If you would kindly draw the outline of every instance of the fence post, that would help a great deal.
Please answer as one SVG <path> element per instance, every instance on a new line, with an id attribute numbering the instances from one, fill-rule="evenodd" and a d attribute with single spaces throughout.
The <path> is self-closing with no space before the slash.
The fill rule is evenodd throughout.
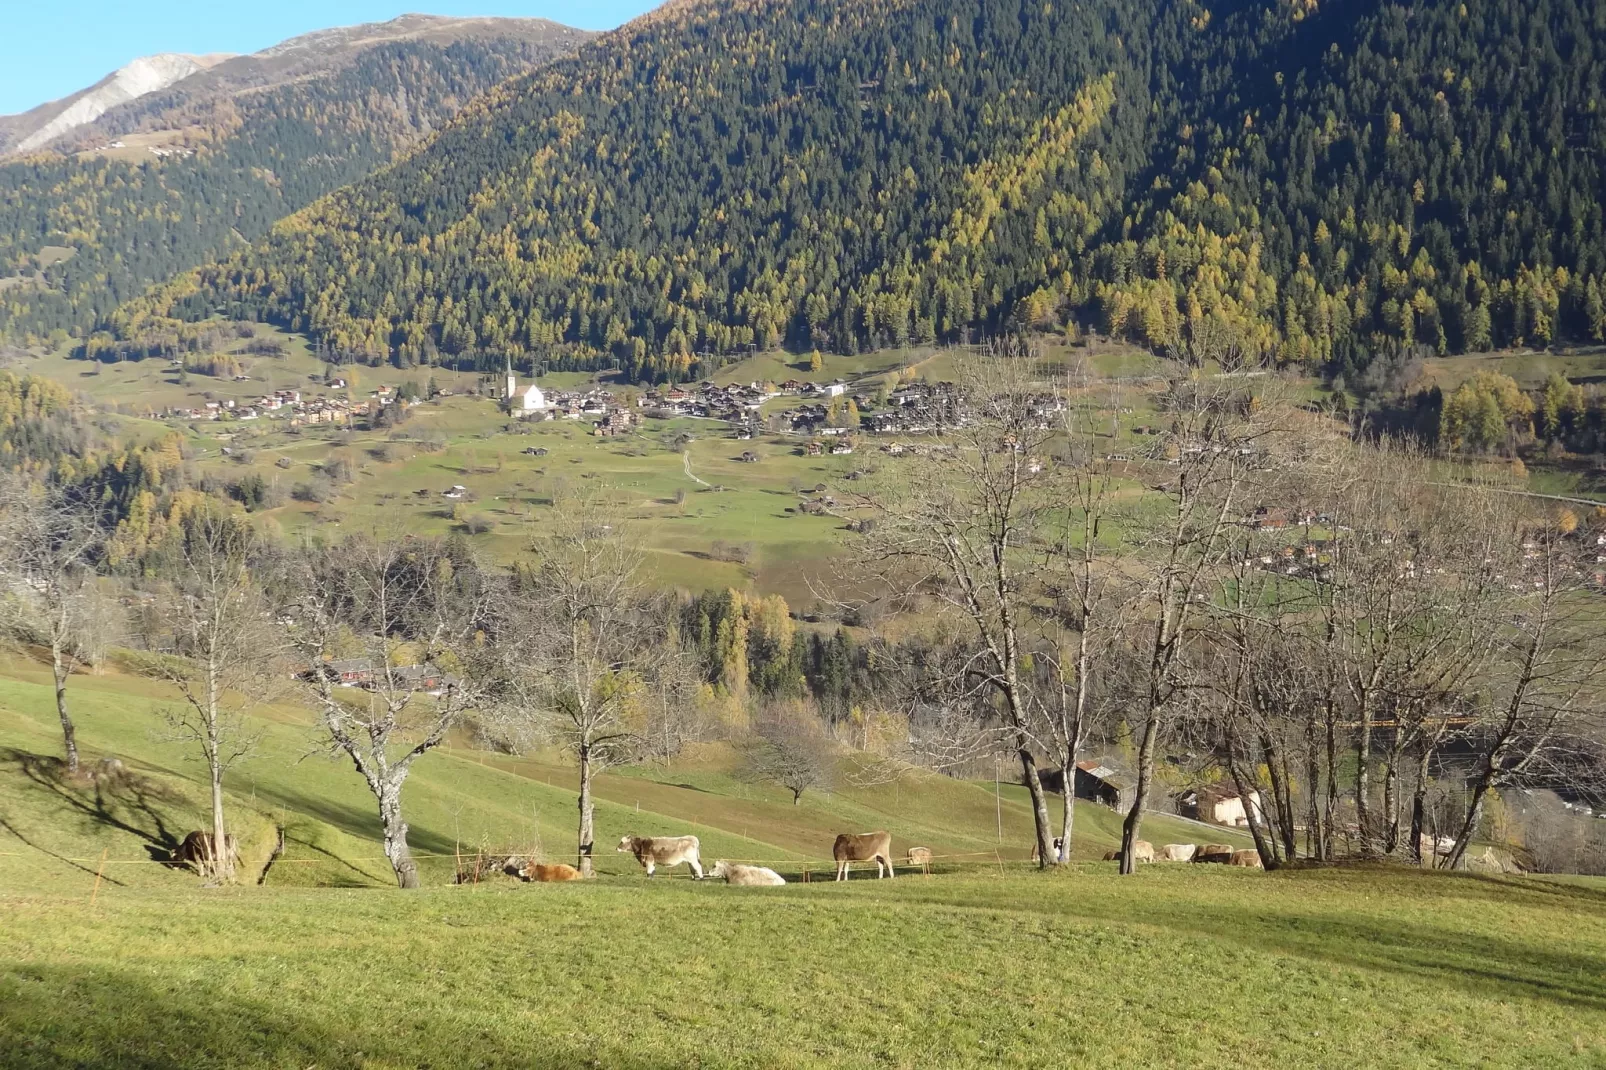
<path id="1" fill-rule="evenodd" d="M 103 849 L 101 860 L 96 873 L 96 877 L 92 892 L 91 903 L 93 907 L 98 896 L 98 889 L 101 883 L 104 867 L 109 851 L 109 847 Z"/>

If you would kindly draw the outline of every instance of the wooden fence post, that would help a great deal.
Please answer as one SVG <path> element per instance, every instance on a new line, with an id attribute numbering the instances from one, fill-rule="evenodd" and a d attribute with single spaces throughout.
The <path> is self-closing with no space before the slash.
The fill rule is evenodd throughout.
<path id="1" fill-rule="evenodd" d="M 105 863 L 109 852 L 109 848 L 104 848 L 99 866 L 97 869 L 95 883 L 92 891 L 91 906 L 95 904 L 102 878 Z"/>

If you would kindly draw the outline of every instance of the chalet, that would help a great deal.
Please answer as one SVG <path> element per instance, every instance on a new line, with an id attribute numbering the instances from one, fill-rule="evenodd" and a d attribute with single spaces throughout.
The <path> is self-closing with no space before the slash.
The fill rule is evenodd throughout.
<path id="1" fill-rule="evenodd" d="M 1115 809 L 1120 809 L 1131 804 L 1132 798 L 1132 787 L 1113 769 L 1095 761 L 1081 761 L 1076 764 L 1073 789 L 1075 798 L 1100 804 Z M 1058 769 L 1042 769 L 1039 774 L 1045 790 L 1063 794 L 1063 775 Z"/>
<path id="2" fill-rule="evenodd" d="M 337 659 L 326 663 L 325 670 L 330 680 L 342 687 L 362 686 L 372 681 L 372 663 L 365 659 Z"/>
<path id="3" fill-rule="evenodd" d="M 1210 788 L 1186 790 L 1175 796 L 1176 812 L 1182 816 L 1230 827 L 1244 827 L 1248 825 L 1248 814 L 1244 799 L 1236 790 L 1229 787 L 1219 786 Z M 1258 820 L 1264 822 L 1265 817 L 1258 791 L 1251 791 L 1248 796 L 1248 806 L 1253 808 Z"/>

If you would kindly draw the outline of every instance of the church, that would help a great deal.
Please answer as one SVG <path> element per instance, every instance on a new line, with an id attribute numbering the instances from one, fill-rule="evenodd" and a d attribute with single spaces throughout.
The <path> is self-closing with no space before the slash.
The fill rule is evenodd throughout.
<path id="1" fill-rule="evenodd" d="M 527 387 L 520 391 L 509 357 L 506 366 L 503 400 L 506 410 L 513 416 L 527 416 L 545 411 L 548 407 L 544 392 L 533 382 Z"/>

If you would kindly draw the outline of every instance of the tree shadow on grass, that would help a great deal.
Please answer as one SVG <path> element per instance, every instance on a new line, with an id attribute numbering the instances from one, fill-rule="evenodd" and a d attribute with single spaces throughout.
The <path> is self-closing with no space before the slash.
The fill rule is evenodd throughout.
<path id="1" fill-rule="evenodd" d="M 185 982 L 136 970 L 36 964 L 0 963 L 0 1050 L 7 1070 L 55 1070 L 59 1068 L 143 1070 L 162 1068 L 288 1066 L 547 1067 L 606 1066 L 630 1070 L 680 1069 L 685 1063 L 644 1057 L 602 1043 L 587 1047 L 553 1036 L 530 1037 L 484 1029 L 483 1018 L 461 1023 L 436 1015 L 418 1016 L 403 1008 L 379 1008 L 369 1020 L 344 1016 L 334 1025 L 329 1015 L 295 1011 L 285 999 L 245 999 L 229 991 L 227 978 L 195 978 L 189 969 L 205 959 L 184 968 Z"/>
<path id="2" fill-rule="evenodd" d="M 978 887 L 975 897 L 956 898 L 950 889 L 898 894 L 898 902 L 923 901 L 935 906 L 1033 912 L 1063 918 L 1066 922 L 1091 921 L 1112 925 L 1140 925 L 1189 936 L 1388 975 L 1406 976 L 1454 986 L 1479 996 L 1501 998 L 1522 994 L 1577 1008 L 1606 1013 L 1606 948 L 1590 953 L 1544 947 L 1519 936 L 1504 937 L 1432 923 L 1435 896 L 1497 900 L 1506 910 L 1525 906 L 1524 899 L 1537 894 L 1549 910 L 1559 909 L 1554 890 L 1462 875 L 1389 875 L 1369 891 L 1374 896 L 1409 891 L 1391 883 L 1418 880 L 1442 882 L 1439 887 L 1399 898 L 1402 917 L 1357 916 L 1344 911 L 1341 901 L 1327 900 L 1329 911 L 1285 898 L 1269 899 L 1256 896 L 1249 884 L 1269 878 L 1245 873 L 1244 896 L 1233 901 L 1190 901 L 1180 897 L 1146 912 L 1134 912 L 1129 901 L 1095 896 L 1000 902 Z M 1587 894 L 1588 908 L 1600 909 L 1593 889 L 1579 889 Z"/>
<path id="3" fill-rule="evenodd" d="M 382 838 L 382 829 L 376 809 L 370 810 L 259 783 L 256 787 L 258 797 L 286 810 L 318 820 L 360 840 L 371 842 L 378 848 Z M 454 842 L 440 833 L 409 823 L 408 844 L 415 853 L 445 855 L 453 853 Z"/>
<path id="4" fill-rule="evenodd" d="M 74 778 L 63 759 L 10 748 L 0 748 L 0 774 L 12 773 L 93 827 L 116 829 L 143 841 L 153 860 L 170 862 L 181 839 L 170 825 L 175 811 L 190 803 L 183 794 L 157 780 L 119 766 L 108 771 L 88 770 Z"/>

